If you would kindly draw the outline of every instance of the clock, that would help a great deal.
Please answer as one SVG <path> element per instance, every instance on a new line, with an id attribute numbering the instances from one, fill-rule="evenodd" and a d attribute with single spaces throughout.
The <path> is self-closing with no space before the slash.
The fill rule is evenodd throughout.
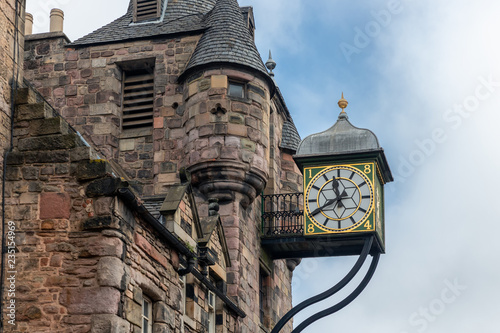
<path id="1" fill-rule="evenodd" d="M 374 207 L 376 203 L 374 188 L 375 163 L 364 163 L 361 164 L 335 165 L 305 168 L 305 190 L 304 194 L 305 230 L 305 235 L 332 233 L 345 233 L 365 231 L 375 231 Z"/>

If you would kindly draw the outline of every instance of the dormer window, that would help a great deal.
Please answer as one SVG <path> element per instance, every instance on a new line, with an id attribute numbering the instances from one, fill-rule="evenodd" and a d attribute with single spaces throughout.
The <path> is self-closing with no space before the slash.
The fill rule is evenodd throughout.
<path id="1" fill-rule="evenodd" d="M 159 17 L 160 9 L 160 0 L 134 0 L 134 22 L 138 22 L 147 20 L 151 19 L 155 19 Z"/>
<path id="2" fill-rule="evenodd" d="M 255 39 L 255 21 L 253 13 L 253 9 L 250 5 L 245 7 L 241 7 L 240 9 L 242 13 L 248 29 L 253 39 Z"/>

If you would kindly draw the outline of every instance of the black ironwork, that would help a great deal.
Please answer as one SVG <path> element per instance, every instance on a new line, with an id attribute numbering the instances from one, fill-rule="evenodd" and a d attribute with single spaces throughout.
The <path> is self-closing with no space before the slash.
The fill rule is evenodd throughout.
<path id="1" fill-rule="evenodd" d="M 347 297 L 342 301 L 333 306 L 322 311 L 310 317 L 300 324 L 297 328 L 292 331 L 292 333 L 298 333 L 303 331 L 307 327 L 311 324 L 320 319 L 330 315 L 340 310 L 352 302 L 364 289 L 368 284 L 373 276 L 377 266 L 380 257 L 380 253 L 376 253 L 378 254 L 374 255 L 368 271 L 363 279 L 356 289 Z"/>
<path id="2" fill-rule="evenodd" d="M 346 286 L 353 278 L 357 274 L 364 263 L 370 251 L 373 241 L 373 237 L 368 237 L 365 240 L 362 252 L 355 264 L 348 274 L 337 284 L 328 290 L 320 294 L 302 302 L 288 312 L 278 323 L 273 329 L 271 333 L 278 333 L 292 317 L 304 309 L 314 304 L 332 296 Z M 310 317 L 300 324 L 292 333 L 298 333 L 314 322 L 326 316 L 333 314 L 346 306 L 354 300 L 365 288 L 371 279 L 377 266 L 380 255 L 378 252 L 373 258 L 370 266 L 365 276 L 357 288 L 348 296 L 343 300 L 335 305 Z"/>
<path id="3" fill-rule="evenodd" d="M 304 230 L 303 221 L 303 193 L 286 193 L 284 194 L 262 195 L 262 230 L 263 236 L 298 235 L 298 234 L 302 235 Z"/>

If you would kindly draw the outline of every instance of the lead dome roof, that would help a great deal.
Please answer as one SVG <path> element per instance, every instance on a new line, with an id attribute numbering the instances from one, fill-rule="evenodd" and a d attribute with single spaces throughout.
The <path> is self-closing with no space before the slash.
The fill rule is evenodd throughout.
<path id="1" fill-rule="evenodd" d="M 339 116 L 337 121 L 332 127 L 325 131 L 307 136 L 299 145 L 296 155 L 334 154 L 348 153 L 375 150 L 379 150 L 380 146 L 377 137 L 371 130 L 354 127 L 349 121 L 346 113 L 342 112 Z"/>

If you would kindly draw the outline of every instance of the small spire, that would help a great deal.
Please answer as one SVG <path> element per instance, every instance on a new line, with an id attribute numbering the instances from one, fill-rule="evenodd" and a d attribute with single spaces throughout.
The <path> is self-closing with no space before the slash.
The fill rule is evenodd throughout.
<path id="1" fill-rule="evenodd" d="M 344 96 L 342 91 L 342 96 L 338 103 L 339 107 L 343 110 L 342 111 L 341 113 L 345 113 L 345 110 L 344 110 L 347 106 L 348 104 L 347 100 L 344 99 Z"/>
<path id="2" fill-rule="evenodd" d="M 265 64 L 266 66 L 269 70 L 270 71 L 269 74 L 271 77 L 274 77 L 273 69 L 274 70 L 276 66 L 276 63 L 272 58 L 271 50 L 269 50 L 269 58 Z"/>

